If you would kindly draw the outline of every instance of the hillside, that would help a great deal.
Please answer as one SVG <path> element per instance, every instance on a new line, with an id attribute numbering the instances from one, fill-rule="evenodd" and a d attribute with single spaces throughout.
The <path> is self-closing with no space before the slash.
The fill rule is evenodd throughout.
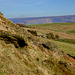
<path id="1" fill-rule="evenodd" d="M 55 34 L 58 34 L 61 38 L 68 39 L 75 39 L 75 23 L 50 23 L 48 24 L 41 24 L 29 25 L 29 27 L 35 27 L 36 30 L 43 34 L 45 34 L 51 32 Z"/>
<path id="2" fill-rule="evenodd" d="M 11 20 L 15 23 L 20 23 L 28 25 L 37 24 L 51 23 L 57 23 L 70 22 L 75 22 L 75 15 L 69 15 L 67 16 L 58 16 L 44 17 L 39 17 L 25 18 L 10 18 L 10 20 Z"/>
<path id="3" fill-rule="evenodd" d="M 57 46 L 57 42 L 56 44 L 52 42 L 53 41 L 46 38 L 38 37 L 38 34 L 34 31 L 31 30 L 31 31 L 28 29 L 33 29 L 33 27 L 29 27 L 25 26 L 25 27 L 18 24 L 18 25 L 15 24 L 11 21 L 7 19 L 1 14 L 0 15 L 0 75 L 75 75 L 75 60 L 74 58 L 70 56 L 66 53 L 63 51 L 59 49 L 61 48 Z"/>
<path id="4" fill-rule="evenodd" d="M 35 27 L 31 29 L 38 31 L 36 32 L 38 32 L 38 35 L 42 35 L 46 36 L 47 33 L 51 33 L 55 35 L 59 35 L 59 37 L 60 39 L 56 41 L 50 40 L 53 42 L 57 44 L 60 48 L 60 49 L 66 51 L 64 52 L 68 52 L 66 53 L 72 55 L 75 57 L 75 46 L 74 48 L 75 42 L 75 23 L 52 23 L 48 24 L 40 24 L 36 25 L 38 24 L 32 25 L 28 25 L 28 27 Z M 26 29 L 28 29 L 27 27 Z"/>

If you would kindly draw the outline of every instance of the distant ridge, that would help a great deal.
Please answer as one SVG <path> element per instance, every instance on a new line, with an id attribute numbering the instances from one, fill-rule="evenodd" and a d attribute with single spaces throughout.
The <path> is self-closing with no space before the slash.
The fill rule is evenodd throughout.
<path id="1" fill-rule="evenodd" d="M 65 16 L 56 16 L 42 17 L 37 17 L 23 18 L 10 18 L 11 21 L 15 23 L 22 23 L 27 25 L 38 24 L 51 23 L 59 23 L 63 22 L 61 23 L 66 22 L 75 22 L 75 15 L 69 15 Z"/>

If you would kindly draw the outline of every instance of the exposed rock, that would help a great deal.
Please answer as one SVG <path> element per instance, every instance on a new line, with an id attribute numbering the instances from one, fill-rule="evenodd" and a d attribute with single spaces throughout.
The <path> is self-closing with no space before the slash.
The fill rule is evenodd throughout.
<path id="1" fill-rule="evenodd" d="M 21 47 L 27 46 L 27 43 L 26 42 L 21 36 L 12 34 L 8 32 L 2 31 L 1 29 L 0 34 L 0 40 L 2 40 L 6 42 L 4 43 L 10 44 L 10 43 L 14 44 L 14 45 L 16 48 Z"/>
<path id="2" fill-rule="evenodd" d="M 46 49 L 51 50 L 56 51 L 58 48 L 56 45 L 50 42 L 47 42 L 42 44 L 44 48 L 48 48 Z"/>

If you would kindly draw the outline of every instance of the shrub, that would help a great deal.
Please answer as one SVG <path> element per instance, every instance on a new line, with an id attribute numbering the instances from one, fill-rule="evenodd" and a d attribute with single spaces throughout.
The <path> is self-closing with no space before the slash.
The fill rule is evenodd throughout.
<path id="1" fill-rule="evenodd" d="M 55 35 L 55 39 L 58 40 L 59 39 L 59 35 Z"/>
<path id="2" fill-rule="evenodd" d="M 53 33 L 49 33 L 45 35 L 47 36 L 46 37 L 49 39 L 54 39 L 54 34 Z"/>
<path id="3" fill-rule="evenodd" d="M 33 35 L 37 36 L 37 32 L 34 30 L 28 30 L 28 32 L 29 32 Z"/>

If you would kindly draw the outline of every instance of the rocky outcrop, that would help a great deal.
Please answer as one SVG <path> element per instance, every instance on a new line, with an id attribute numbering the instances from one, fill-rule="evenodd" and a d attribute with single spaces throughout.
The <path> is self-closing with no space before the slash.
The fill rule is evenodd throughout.
<path id="1" fill-rule="evenodd" d="M 21 47 L 27 46 L 27 42 L 23 39 L 24 38 L 19 35 L 11 34 L 11 33 L 0 30 L 0 40 L 6 41 L 5 42 L 6 44 L 10 44 L 10 43 L 14 44 L 14 45 L 16 48 Z"/>

